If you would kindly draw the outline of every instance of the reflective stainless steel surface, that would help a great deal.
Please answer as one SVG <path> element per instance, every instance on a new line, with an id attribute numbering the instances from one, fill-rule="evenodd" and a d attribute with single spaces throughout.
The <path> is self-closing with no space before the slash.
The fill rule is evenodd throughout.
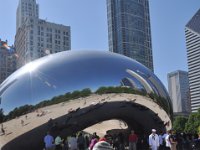
<path id="1" fill-rule="evenodd" d="M 86 89 L 82 92 L 95 92 L 102 87 L 122 87 L 130 88 L 136 91 L 141 95 L 149 97 L 162 108 L 164 109 L 167 114 L 171 117 L 172 109 L 168 94 L 165 88 L 159 79 L 148 69 L 139 63 L 127 57 L 109 52 L 93 51 L 69 51 L 65 52 L 62 52 L 44 57 L 28 64 L 18 70 L 5 80 L 0 86 L 0 107 L 3 111 L 4 115 L 4 122 L 11 120 L 42 107 L 43 106 L 48 106 L 52 104 L 56 104 L 64 100 L 56 101 L 56 99 L 60 98 L 64 95 L 73 96 L 71 94 Z M 77 98 L 82 96 L 79 95 Z M 1 138 L 0 143 L 1 145 Z"/>

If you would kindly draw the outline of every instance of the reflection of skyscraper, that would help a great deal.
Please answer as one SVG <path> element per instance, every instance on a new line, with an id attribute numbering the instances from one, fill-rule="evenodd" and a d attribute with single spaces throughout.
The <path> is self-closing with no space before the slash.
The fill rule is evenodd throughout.
<path id="1" fill-rule="evenodd" d="M 189 88 L 188 74 L 187 72 L 178 70 L 179 71 L 172 72 L 168 74 L 168 88 L 170 97 L 172 101 L 173 107 L 174 114 L 175 113 L 186 113 L 186 114 L 190 113 L 191 109 L 190 110 L 190 105 Z"/>
<path id="2" fill-rule="evenodd" d="M 36 0 L 19 0 L 19 4 L 18 4 L 16 20 L 17 20 L 16 25 L 16 29 L 15 44 L 16 50 L 19 55 L 17 66 L 18 68 L 31 61 L 41 57 L 49 54 L 71 49 L 71 37 L 70 28 L 71 27 L 58 24 L 48 22 L 45 20 L 39 19 L 39 7 L 37 3 L 36 5 Z"/>
<path id="3" fill-rule="evenodd" d="M 153 69 L 152 47 L 151 42 L 150 21 L 149 10 L 149 4 L 148 0 L 132 1 L 134 0 L 107 0 L 107 12 L 108 20 L 109 42 L 109 50 L 112 52 L 118 53 L 129 57 L 134 59 L 138 61 L 150 69 L 153 70 Z"/>
<path id="4" fill-rule="evenodd" d="M 191 106 L 192 112 L 194 112 L 198 110 L 199 107 L 200 109 L 200 8 L 197 12 L 187 24 L 185 28 L 186 43 L 187 49 L 188 68 L 189 72 L 189 82 L 190 88 L 191 102 Z"/>
<path id="5" fill-rule="evenodd" d="M 138 87 L 134 80 L 127 77 L 125 79 L 124 77 L 121 81 L 121 86 L 125 86 L 133 88 L 133 89 Z"/>

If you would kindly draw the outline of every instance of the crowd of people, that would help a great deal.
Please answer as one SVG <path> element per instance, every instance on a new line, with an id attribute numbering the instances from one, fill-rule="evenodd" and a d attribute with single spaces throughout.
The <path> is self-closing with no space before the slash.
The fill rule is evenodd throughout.
<path id="1" fill-rule="evenodd" d="M 47 134 L 44 138 L 45 148 L 45 150 L 111 150 L 113 149 L 111 145 L 108 141 L 109 141 L 109 137 L 107 136 L 102 137 L 104 138 L 99 138 L 99 136 L 95 133 L 94 132 L 92 136 L 88 134 L 83 134 L 83 132 L 81 132 L 76 135 L 77 134 L 73 134 L 65 139 L 62 139 L 59 133 L 55 138 L 55 141 L 52 135 L 50 135 L 50 132 L 47 132 Z"/>
<path id="2" fill-rule="evenodd" d="M 110 134 L 108 131 L 104 137 L 99 137 L 95 132 L 91 135 L 83 132 L 79 132 L 78 134 L 73 134 L 69 137 L 65 139 L 62 139 L 59 133 L 58 134 L 55 138 L 48 132 L 44 139 L 45 146 L 45 150 L 200 150 L 200 135 L 198 136 L 190 135 L 182 133 L 180 134 L 175 134 L 174 130 L 167 131 L 166 133 L 162 132 L 158 134 L 157 134 L 155 129 L 152 129 L 151 134 L 149 135 L 137 135 L 134 130 L 131 130 L 130 134 L 128 136 L 124 133 Z"/>

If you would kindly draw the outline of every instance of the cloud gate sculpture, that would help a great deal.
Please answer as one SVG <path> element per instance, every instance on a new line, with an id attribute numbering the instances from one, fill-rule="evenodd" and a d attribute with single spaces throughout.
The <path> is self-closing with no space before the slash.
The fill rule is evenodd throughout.
<path id="1" fill-rule="evenodd" d="M 147 133 L 153 128 L 160 130 L 165 130 L 171 127 L 172 108 L 168 94 L 165 88 L 158 78 L 148 69 L 139 63 L 127 57 L 121 55 L 108 52 L 94 51 L 67 51 L 50 55 L 31 62 L 18 70 L 6 79 L 0 86 L 0 121 L 4 123 L 1 124 L 0 148 L 3 150 L 22 150 L 26 149 L 31 150 L 42 149 L 44 146 L 43 139 L 47 131 L 51 131 L 54 136 L 58 130 L 65 136 L 82 130 L 99 122 L 114 119 L 122 120 L 131 128 L 142 133 Z"/>

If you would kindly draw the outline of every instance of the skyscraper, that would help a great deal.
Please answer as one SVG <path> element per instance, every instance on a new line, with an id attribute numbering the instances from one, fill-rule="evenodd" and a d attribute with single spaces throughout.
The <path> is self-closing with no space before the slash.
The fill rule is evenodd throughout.
<path id="1" fill-rule="evenodd" d="M 129 57 L 134 59 L 138 61 L 153 71 L 153 66 L 152 49 L 151 38 L 150 21 L 149 8 L 149 4 L 148 0 L 107 0 L 107 11 L 108 25 L 109 47 L 109 51 L 121 54 Z"/>
<path id="2" fill-rule="evenodd" d="M 188 68 L 189 72 L 189 82 L 190 88 L 191 102 L 191 106 L 192 112 L 196 112 L 200 106 L 200 8 L 197 12 L 187 24 L 185 28 L 186 43 L 187 51 Z"/>
<path id="3" fill-rule="evenodd" d="M 17 30 L 17 29 L 23 25 L 26 20 L 27 19 L 31 18 L 35 18 L 39 19 L 39 6 L 40 5 L 36 4 L 36 0 L 19 0 L 19 3 L 17 8 L 16 23 L 16 32 Z"/>
<path id="4" fill-rule="evenodd" d="M 2 41 L 0 38 L 0 84 L 11 74 L 16 70 L 16 56 L 14 51 L 14 47 L 11 46 L 11 47 L 6 44 L 8 44 L 7 41 Z"/>
<path id="5" fill-rule="evenodd" d="M 39 19 L 39 6 L 40 5 L 36 4 L 36 0 L 19 0 L 19 4 L 17 10 L 17 15 L 16 30 L 17 28 L 15 39 L 15 47 L 19 57 L 17 61 L 17 66 L 18 68 L 22 66 L 31 61 L 49 54 L 72 49 L 71 48 L 71 37 L 70 28 L 71 27 L 58 24 L 52 23 L 42 19 Z"/>
<path id="6" fill-rule="evenodd" d="M 168 74 L 168 89 L 170 97 L 172 101 L 173 107 L 173 112 L 176 114 L 189 114 L 191 110 L 190 103 L 189 85 L 188 74 L 187 72 L 178 70 L 179 71 L 175 71 Z"/>

